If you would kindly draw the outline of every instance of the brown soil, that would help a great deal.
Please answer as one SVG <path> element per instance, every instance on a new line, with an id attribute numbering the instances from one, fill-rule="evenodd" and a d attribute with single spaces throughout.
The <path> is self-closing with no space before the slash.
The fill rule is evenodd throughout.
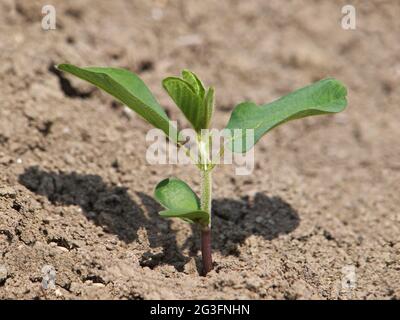
<path id="1" fill-rule="evenodd" d="M 104 298 L 119 299 L 243 299 L 289 299 L 293 298 L 350 299 L 400 298 L 400 125 L 400 90 L 400 2 L 396 0 L 376 1 L 292 1 L 283 7 L 282 1 L 152 1 L 94 0 L 52 1 L 57 11 L 57 30 L 43 31 L 40 24 L 42 5 L 49 1 L 2 0 L 0 8 L 0 298 L 42 299 L 47 298 L 70 299 Z M 129 68 L 140 74 L 174 119 L 180 115 L 160 86 L 161 79 L 186 67 L 196 71 L 206 83 L 216 85 L 218 101 L 214 124 L 218 129 L 224 126 L 235 103 L 249 99 L 261 104 L 323 77 L 335 76 L 349 87 L 349 108 L 336 116 L 306 119 L 278 128 L 263 138 L 256 148 L 256 168 L 252 176 L 235 176 L 232 166 L 221 166 L 215 171 L 213 233 L 215 268 L 207 277 L 199 276 L 199 233 L 183 222 L 162 219 L 156 214 L 159 208 L 152 198 L 152 189 L 160 179 L 175 175 L 199 190 L 197 170 L 189 166 L 150 166 L 145 159 L 145 134 L 150 127 L 104 94 L 81 81 L 60 75 L 52 68 L 52 64 L 66 61 L 82 65 L 109 65 Z M 357 8 L 357 30 L 344 31 L 340 25 L 341 7 L 350 2 Z M 55 290 L 41 291 L 43 265 L 53 265 L 57 273 Z M 346 265 L 355 267 L 356 283 L 352 290 L 342 286 Z"/>

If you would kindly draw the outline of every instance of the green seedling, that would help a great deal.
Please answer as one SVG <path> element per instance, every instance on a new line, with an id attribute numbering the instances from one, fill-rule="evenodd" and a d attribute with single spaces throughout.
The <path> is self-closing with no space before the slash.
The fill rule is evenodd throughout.
<path id="1" fill-rule="evenodd" d="M 212 189 L 212 172 L 216 164 L 210 161 L 211 145 L 210 135 L 203 133 L 204 129 L 209 129 L 214 107 L 214 88 L 206 89 L 203 84 L 193 72 L 184 69 L 181 77 L 169 77 L 163 80 L 162 85 L 196 132 L 198 152 L 196 164 L 201 174 L 201 192 L 200 197 L 184 182 L 176 178 L 169 178 L 162 181 L 155 187 L 154 198 L 166 209 L 160 212 L 161 217 L 178 218 L 190 223 L 199 224 L 201 231 L 201 246 L 203 266 L 203 273 L 207 274 L 212 268 L 211 245 L 211 211 Z M 252 102 L 243 102 L 236 106 L 225 129 L 232 134 L 230 139 L 221 147 L 219 155 L 224 154 L 225 146 L 235 153 L 245 153 L 270 130 L 279 125 L 288 121 L 309 116 L 336 113 L 342 111 L 347 105 L 346 97 L 347 91 L 343 84 L 332 78 L 327 78 L 290 93 L 269 104 L 259 105 Z M 60 64 L 57 68 L 87 81 L 105 91 L 136 112 L 144 119 L 156 128 L 161 129 L 171 142 L 184 149 L 190 156 L 190 150 L 186 147 L 178 129 L 174 126 L 164 110 L 141 79 L 135 74 L 127 70 L 114 68 L 92 67 L 81 68 L 68 64 Z M 250 133 L 252 139 L 247 139 Z"/>

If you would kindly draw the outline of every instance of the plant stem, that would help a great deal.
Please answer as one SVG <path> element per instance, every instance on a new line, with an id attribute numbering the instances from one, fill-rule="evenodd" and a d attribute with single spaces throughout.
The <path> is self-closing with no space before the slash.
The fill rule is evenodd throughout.
<path id="1" fill-rule="evenodd" d="M 201 209 L 209 213 L 210 218 L 207 226 L 202 227 L 201 236 L 201 247 L 202 255 L 203 271 L 203 275 L 206 275 L 212 268 L 211 240 L 211 211 L 212 189 L 212 175 L 211 170 L 201 170 Z"/>

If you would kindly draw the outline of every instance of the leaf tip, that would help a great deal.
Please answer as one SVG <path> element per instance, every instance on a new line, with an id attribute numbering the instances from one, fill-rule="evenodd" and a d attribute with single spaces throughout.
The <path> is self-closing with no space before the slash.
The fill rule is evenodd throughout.
<path id="1" fill-rule="evenodd" d="M 68 73 L 68 68 L 69 70 L 72 66 L 71 64 L 63 63 L 59 64 L 58 64 L 54 66 L 57 70 L 63 71 L 67 71 Z"/>
<path id="2" fill-rule="evenodd" d="M 191 71 L 187 69 L 183 69 L 181 72 L 182 77 L 185 77 L 185 75 L 188 75 L 192 73 Z"/>
<path id="3" fill-rule="evenodd" d="M 61 70 L 62 71 L 66 64 L 62 63 L 63 64 L 55 64 L 54 67 L 56 70 Z"/>

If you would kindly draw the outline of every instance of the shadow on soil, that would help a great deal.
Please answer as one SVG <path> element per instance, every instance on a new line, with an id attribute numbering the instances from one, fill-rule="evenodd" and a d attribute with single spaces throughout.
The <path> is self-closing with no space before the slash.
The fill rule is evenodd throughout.
<path id="1" fill-rule="evenodd" d="M 128 193 L 126 188 L 113 186 L 105 183 L 100 176 L 80 174 L 73 172 L 69 173 L 44 171 L 35 166 L 27 169 L 19 177 L 19 182 L 30 190 L 40 195 L 46 196 L 50 202 L 56 205 L 79 205 L 86 217 L 103 228 L 105 232 L 112 233 L 118 236 L 120 240 L 130 243 L 136 240 L 139 228 L 145 228 L 151 248 L 162 248 L 161 252 L 155 254 L 150 250 L 142 255 L 141 262 L 142 266 L 153 268 L 162 264 L 171 264 L 179 271 L 183 271 L 185 264 L 190 260 L 190 256 L 194 257 L 198 256 L 199 246 L 199 233 L 194 225 L 191 235 L 182 246 L 178 245 L 175 232 L 171 229 L 171 220 L 160 218 L 157 212 L 161 209 L 159 205 L 152 197 L 140 192 L 136 193 L 140 199 L 141 207 L 136 203 Z M 253 198 L 244 197 L 240 199 L 217 199 L 213 201 L 213 250 L 217 250 L 224 255 L 239 255 L 239 246 L 251 235 L 259 235 L 270 241 L 281 234 L 287 234 L 294 230 L 299 224 L 299 217 L 297 212 L 287 203 L 278 197 L 268 197 L 261 193 L 257 193 Z M 182 249 L 189 249 L 189 257 L 182 255 Z"/>

